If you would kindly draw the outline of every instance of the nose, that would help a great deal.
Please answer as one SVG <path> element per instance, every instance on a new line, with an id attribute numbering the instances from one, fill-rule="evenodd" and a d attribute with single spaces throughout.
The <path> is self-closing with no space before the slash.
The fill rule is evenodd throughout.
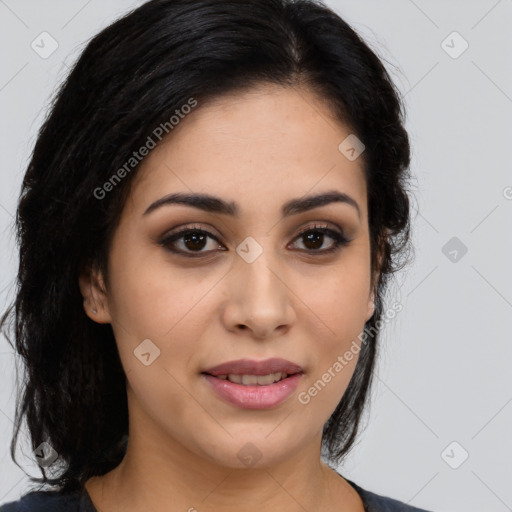
<path id="1" fill-rule="evenodd" d="M 279 331 L 281 335 L 289 330 L 296 318 L 295 311 L 293 307 L 293 293 L 288 282 L 287 275 L 282 265 L 274 258 L 267 257 L 268 251 L 264 251 L 254 262 L 248 262 L 241 257 L 235 263 L 225 284 L 228 288 L 228 300 L 225 305 L 223 313 L 223 321 L 227 329 L 231 331 L 249 331 L 252 337 L 261 340 L 272 337 Z"/>

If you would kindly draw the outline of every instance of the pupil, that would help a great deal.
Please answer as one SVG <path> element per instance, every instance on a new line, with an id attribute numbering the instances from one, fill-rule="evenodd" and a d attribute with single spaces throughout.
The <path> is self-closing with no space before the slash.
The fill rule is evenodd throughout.
<path id="1" fill-rule="evenodd" d="M 195 249 L 203 249 L 206 237 L 203 233 L 194 232 L 188 234 L 184 236 L 184 242 L 188 249 L 192 250 Z M 189 246 L 191 242 L 192 246 Z"/>
<path id="2" fill-rule="evenodd" d="M 305 234 L 306 241 L 305 246 L 308 247 L 308 245 L 311 241 L 313 244 L 313 249 L 317 249 L 322 246 L 323 237 L 323 233 L 317 232 L 312 232 L 306 235 Z M 317 243 L 315 245 L 315 238 Z"/>

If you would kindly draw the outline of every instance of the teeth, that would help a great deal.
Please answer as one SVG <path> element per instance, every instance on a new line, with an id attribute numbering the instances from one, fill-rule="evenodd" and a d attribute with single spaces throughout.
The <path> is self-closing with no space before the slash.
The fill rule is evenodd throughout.
<path id="1" fill-rule="evenodd" d="M 288 377 L 288 373 L 278 372 L 267 375 L 262 376 L 248 375 L 240 375 L 230 374 L 218 375 L 217 377 L 223 380 L 228 380 L 234 383 L 245 385 L 269 385 L 273 383 Z"/>

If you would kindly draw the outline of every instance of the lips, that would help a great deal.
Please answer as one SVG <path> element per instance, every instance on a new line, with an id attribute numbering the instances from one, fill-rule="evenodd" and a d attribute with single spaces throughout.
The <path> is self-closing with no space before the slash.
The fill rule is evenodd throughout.
<path id="1" fill-rule="evenodd" d="M 205 373 L 201 376 L 216 396 L 224 402 L 232 406 L 243 409 L 263 410 L 276 408 L 288 400 L 294 393 L 303 377 L 303 373 L 298 373 L 288 376 L 287 378 L 269 385 L 246 385 L 234 383 Z"/>
<path id="2" fill-rule="evenodd" d="M 241 359 L 220 364 L 201 372 L 203 378 L 217 396 L 225 402 L 238 408 L 259 410 L 276 408 L 289 399 L 296 389 L 304 373 L 300 365 L 281 358 L 271 358 L 266 360 Z M 274 383 L 270 382 L 279 376 L 284 377 Z"/>
<path id="3" fill-rule="evenodd" d="M 201 373 L 214 376 L 231 374 L 234 375 L 249 375 L 260 376 L 272 374 L 280 372 L 292 375 L 299 373 L 303 373 L 303 369 L 300 365 L 284 359 L 278 358 L 271 358 L 266 360 L 260 361 L 249 359 L 243 359 L 226 362 L 205 370 Z"/>

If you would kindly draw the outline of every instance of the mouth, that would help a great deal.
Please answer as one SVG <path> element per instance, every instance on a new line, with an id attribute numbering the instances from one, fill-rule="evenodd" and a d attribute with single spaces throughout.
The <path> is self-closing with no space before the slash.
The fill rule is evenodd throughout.
<path id="1" fill-rule="evenodd" d="M 288 399 L 296 389 L 304 372 L 298 364 L 282 359 L 275 358 L 264 361 L 260 361 L 244 359 L 221 364 L 200 373 L 218 397 L 231 405 L 245 409 L 268 409 L 276 407 Z"/>
<path id="2" fill-rule="evenodd" d="M 204 373 L 202 375 L 212 392 L 224 402 L 232 406 L 243 409 L 263 410 L 275 408 L 290 398 L 298 386 L 303 374 L 298 373 L 281 378 L 277 381 L 267 384 L 247 384 L 232 382 L 227 376 L 226 379 Z M 243 379 L 245 376 L 238 375 L 234 378 L 240 377 Z M 257 377 L 250 375 L 246 377 Z M 270 381 L 271 376 L 267 377 Z"/>
<path id="3" fill-rule="evenodd" d="M 229 381 L 236 384 L 247 386 L 267 386 L 287 379 L 294 375 L 301 374 L 304 372 L 296 372 L 292 374 L 281 372 L 271 373 L 267 375 L 236 374 L 234 373 L 213 375 L 204 371 L 202 375 L 209 375 L 216 378 Z"/>
<path id="4" fill-rule="evenodd" d="M 223 363 L 207 369 L 202 372 L 216 377 L 231 379 L 233 377 L 237 380 L 237 376 L 246 377 L 245 382 L 234 380 L 231 382 L 251 384 L 257 384 L 252 377 L 267 377 L 262 383 L 271 383 L 270 378 L 277 379 L 281 379 L 283 375 L 292 375 L 303 372 L 302 367 L 296 363 L 280 358 L 271 358 L 266 360 L 241 359 Z"/>

